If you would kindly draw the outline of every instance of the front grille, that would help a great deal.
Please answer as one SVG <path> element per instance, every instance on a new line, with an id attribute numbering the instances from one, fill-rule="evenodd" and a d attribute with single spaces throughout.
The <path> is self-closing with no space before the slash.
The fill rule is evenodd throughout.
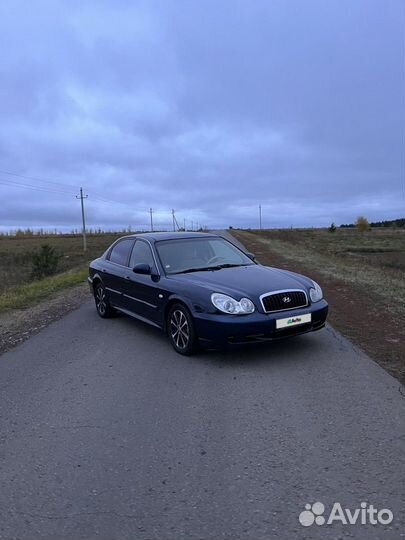
<path id="1" fill-rule="evenodd" d="M 265 312 L 271 312 L 295 309 L 300 307 L 304 307 L 308 305 L 308 302 L 306 294 L 304 291 L 298 290 L 300 291 L 286 291 L 274 293 L 269 293 L 261 296 L 261 301 Z"/>

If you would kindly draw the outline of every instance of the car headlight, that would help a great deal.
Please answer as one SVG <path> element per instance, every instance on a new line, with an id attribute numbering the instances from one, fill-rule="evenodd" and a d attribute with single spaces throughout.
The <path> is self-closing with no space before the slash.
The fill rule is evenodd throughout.
<path id="1" fill-rule="evenodd" d="M 255 307 L 253 303 L 250 299 L 246 298 L 242 298 L 238 301 L 231 297 L 227 295 L 220 293 L 213 293 L 211 296 L 211 300 L 214 306 L 219 310 L 225 313 L 232 314 L 247 314 L 255 312 Z"/>
<path id="2" fill-rule="evenodd" d="M 314 281 L 312 281 L 313 286 L 314 287 L 310 288 L 310 296 L 312 303 L 320 301 L 323 297 L 323 293 L 321 287 Z"/>

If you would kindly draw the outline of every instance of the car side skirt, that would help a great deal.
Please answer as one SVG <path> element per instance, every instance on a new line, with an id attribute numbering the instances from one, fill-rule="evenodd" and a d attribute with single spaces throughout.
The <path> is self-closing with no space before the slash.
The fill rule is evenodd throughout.
<path id="1" fill-rule="evenodd" d="M 133 318 L 137 319 L 150 325 L 160 329 L 162 330 L 163 328 L 162 326 L 155 322 L 150 320 L 150 319 L 144 317 L 124 308 L 113 305 L 112 307 L 118 311 Z"/>

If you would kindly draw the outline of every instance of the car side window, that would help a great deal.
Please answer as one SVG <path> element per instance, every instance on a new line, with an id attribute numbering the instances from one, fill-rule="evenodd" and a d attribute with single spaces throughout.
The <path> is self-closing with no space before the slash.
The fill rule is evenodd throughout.
<path id="1" fill-rule="evenodd" d="M 109 255 L 109 259 L 111 262 L 125 266 L 127 266 L 130 251 L 134 241 L 133 239 L 125 239 L 118 242 L 112 249 Z"/>
<path id="2" fill-rule="evenodd" d="M 141 240 L 137 240 L 132 250 L 129 266 L 132 268 L 136 265 L 141 263 L 148 264 L 151 268 L 155 268 L 154 260 L 151 249 L 148 243 Z"/>

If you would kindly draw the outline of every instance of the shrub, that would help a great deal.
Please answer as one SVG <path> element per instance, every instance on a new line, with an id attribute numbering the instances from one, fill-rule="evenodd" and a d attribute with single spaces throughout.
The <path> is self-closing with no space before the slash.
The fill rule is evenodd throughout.
<path id="1" fill-rule="evenodd" d="M 43 244 L 39 250 L 37 250 L 32 253 L 32 268 L 31 277 L 35 279 L 40 279 L 46 276 L 54 275 L 57 271 L 59 261 L 62 256 L 62 254 L 56 251 L 56 249 L 47 244 Z"/>
<path id="2" fill-rule="evenodd" d="M 330 231 L 328 232 L 334 233 L 336 231 L 336 227 L 334 223 L 332 222 L 328 230 Z"/>
<path id="3" fill-rule="evenodd" d="M 363 232 L 367 231 L 369 228 L 369 223 L 367 219 L 363 216 L 359 216 L 356 221 L 356 226 L 358 230 L 358 231 Z"/>

